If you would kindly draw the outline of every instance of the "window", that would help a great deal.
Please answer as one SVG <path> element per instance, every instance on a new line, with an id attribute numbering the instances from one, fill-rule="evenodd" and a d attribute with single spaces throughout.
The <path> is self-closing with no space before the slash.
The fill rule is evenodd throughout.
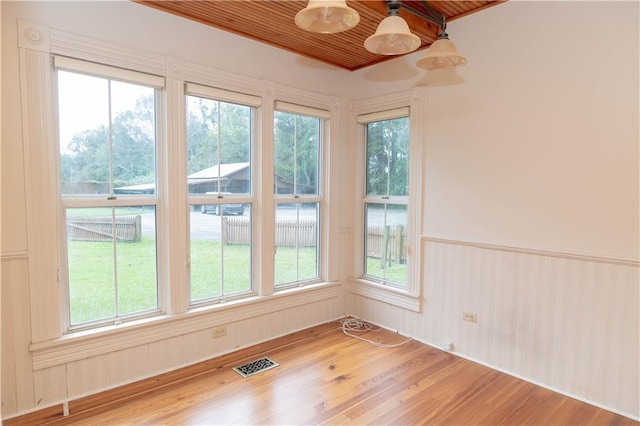
<path id="1" fill-rule="evenodd" d="M 159 312 L 156 235 L 157 201 L 157 109 L 159 93 L 163 79 L 143 74 L 56 57 L 58 98 L 59 160 L 61 204 L 63 208 L 66 264 L 62 271 L 67 283 L 68 328 L 76 328 L 105 324 Z"/>
<path id="2" fill-rule="evenodd" d="M 28 265 L 30 302 L 33 368 L 38 371 L 139 346 L 200 333 L 225 322 L 253 321 L 305 305 L 329 302 L 340 296 L 339 265 L 322 262 L 333 239 L 329 238 L 323 191 L 328 191 L 328 175 L 316 169 L 312 190 L 300 190 L 303 169 L 298 168 L 294 193 L 286 191 L 274 196 L 274 97 L 310 104 L 322 109 L 303 108 L 279 103 L 278 112 L 316 119 L 318 167 L 328 152 L 328 144 L 329 116 L 339 111 L 338 99 L 221 71 L 175 58 L 58 31 L 44 31 L 46 43 L 31 39 L 32 29 L 28 25 L 20 35 L 20 83 L 25 172 L 28 178 L 24 183 L 27 218 Z M 294 204 L 301 211 L 312 206 L 316 234 L 323 240 L 314 244 L 310 273 L 295 272 L 299 284 L 315 283 L 300 289 L 274 290 L 275 211 L 277 203 Z M 299 243 L 295 261 L 301 265 L 303 247 Z M 47 27 L 35 26 L 38 34 Z"/>
<path id="3" fill-rule="evenodd" d="M 407 288 L 407 261 L 406 244 L 408 219 L 407 212 L 409 189 L 409 128 L 408 107 L 388 112 L 359 116 L 359 122 L 365 126 L 365 163 L 366 167 L 363 202 L 364 228 L 363 232 L 364 240 L 363 273 L 366 278 L 396 287 Z"/>
<path id="4" fill-rule="evenodd" d="M 274 119 L 274 189 L 276 201 L 275 245 L 276 243 L 274 287 L 280 288 L 320 279 L 320 262 L 319 233 L 321 217 L 321 147 L 324 119 L 328 117 L 328 112 L 277 101 Z"/>
<path id="5" fill-rule="evenodd" d="M 252 154 L 256 109 L 260 104 L 260 98 L 191 84 L 187 88 L 187 179 L 190 213 L 190 299 L 192 304 L 216 301 L 252 294 L 252 287 Z"/>

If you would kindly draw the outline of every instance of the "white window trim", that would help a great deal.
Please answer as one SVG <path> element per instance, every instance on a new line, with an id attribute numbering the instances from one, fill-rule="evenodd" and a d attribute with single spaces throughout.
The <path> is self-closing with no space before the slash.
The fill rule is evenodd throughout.
<path id="1" fill-rule="evenodd" d="M 265 158 L 273 159 L 273 139 L 274 135 L 273 120 L 277 105 L 280 111 L 298 113 L 304 115 L 309 114 L 323 118 L 321 131 L 322 139 L 320 157 L 321 179 L 319 183 L 321 198 L 320 202 L 319 257 L 319 279 L 312 283 L 306 283 L 301 287 L 282 286 L 277 288 L 273 288 L 274 276 L 274 263 L 272 259 L 265 267 L 265 279 L 269 279 L 270 290 L 275 294 L 284 293 L 308 286 L 313 286 L 320 282 L 332 282 L 338 274 L 337 268 L 330 266 L 330 253 L 337 245 L 339 240 L 332 240 L 332 228 L 336 221 L 330 217 L 329 203 L 327 202 L 331 197 L 331 188 L 338 183 L 331 181 L 329 170 L 331 154 L 331 145 L 339 140 L 340 128 L 339 124 L 340 102 L 338 98 L 330 96 L 326 96 L 291 87 L 278 84 L 272 84 L 266 87 L 270 102 L 269 108 L 271 112 L 268 125 L 263 127 L 269 142 L 263 145 L 269 147 L 269 151 L 265 153 Z M 263 174 L 263 178 L 268 179 L 268 186 L 264 185 L 267 201 L 263 206 L 275 224 L 275 204 L 284 200 L 279 196 L 274 196 L 273 189 L 273 160 L 266 162 L 267 169 Z M 268 247 L 275 247 L 275 227 L 273 226 L 266 232 Z"/>
<path id="2" fill-rule="evenodd" d="M 354 213 L 354 257 L 351 276 L 347 288 L 348 292 L 377 300 L 412 311 L 420 312 L 421 306 L 421 283 L 422 279 L 421 244 L 415 235 L 421 235 L 422 188 L 424 156 L 424 120 L 418 119 L 424 115 L 426 90 L 423 86 L 411 91 L 378 97 L 354 102 L 351 107 L 354 139 L 358 145 L 355 184 Z M 410 168 L 407 219 L 409 231 L 407 238 L 407 250 L 408 264 L 406 289 L 401 289 L 364 278 L 362 255 L 364 251 L 364 238 L 363 191 L 365 176 L 365 161 L 364 154 L 365 134 L 364 123 L 386 119 L 406 116 L 408 112 L 410 120 Z"/>
<path id="3" fill-rule="evenodd" d="M 310 116 L 315 118 L 328 119 L 332 116 L 329 110 L 310 107 L 283 101 L 275 101 L 274 109 L 277 111 L 299 115 Z"/>
<path id="4" fill-rule="evenodd" d="M 410 116 L 410 107 L 401 107 L 382 111 L 378 111 L 364 114 L 357 114 L 356 120 L 358 124 L 365 124 L 378 121 L 389 120 L 406 117 Z"/>
<path id="5" fill-rule="evenodd" d="M 104 327 L 119 321 L 134 321 L 141 318 L 157 316 L 167 311 L 164 305 L 165 299 L 161 290 L 167 281 L 164 271 L 158 266 L 162 257 L 161 242 L 164 238 L 162 226 L 156 229 L 156 286 L 157 290 L 156 305 L 154 309 L 122 317 L 118 316 L 89 323 L 71 324 L 70 317 L 68 249 L 68 241 L 64 232 L 66 228 L 65 211 L 70 208 L 93 207 L 145 206 L 153 206 L 155 210 L 156 224 L 161 222 L 157 219 L 163 215 L 162 202 L 164 192 L 161 184 L 164 174 L 164 168 L 157 166 L 164 162 L 165 152 L 164 135 L 162 131 L 165 127 L 164 122 L 164 98 L 163 93 L 165 78 L 145 73 L 59 56 L 53 56 L 54 73 L 59 70 L 94 76 L 101 78 L 143 85 L 155 89 L 156 139 L 156 190 L 154 195 L 132 196 L 120 196 L 116 199 L 111 200 L 107 198 L 107 194 L 97 195 L 65 195 L 57 191 L 59 210 L 60 225 L 59 234 L 60 248 L 59 280 L 64 283 L 60 290 L 62 308 L 60 322 L 65 333 L 73 333 L 80 330 Z M 58 176 L 60 175 L 58 150 L 57 160 Z"/>
<path id="6" fill-rule="evenodd" d="M 259 144 L 259 135 L 261 130 L 259 126 L 261 114 L 262 97 L 193 83 L 186 83 L 184 97 L 186 102 L 186 96 L 198 97 L 214 101 L 244 106 L 251 108 L 251 139 L 250 143 L 251 187 L 248 194 L 234 194 L 226 198 L 226 203 L 246 203 L 251 205 L 250 230 L 251 228 L 250 245 L 252 263 L 260 254 L 255 239 L 255 226 L 256 222 L 255 213 L 256 199 L 255 194 L 257 186 L 255 169 L 260 157 L 253 152 Z M 223 302 L 247 299 L 260 294 L 259 287 L 260 280 L 255 274 L 255 267 L 251 271 L 251 286 L 249 291 L 232 294 L 222 294 L 221 296 L 196 300 L 191 300 L 191 244 L 189 231 L 187 235 L 188 269 L 187 274 L 188 290 L 188 310 L 193 310 L 205 306 L 214 305 Z M 200 195 L 187 192 L 187 203 L 189 211 L 194 204 L 222 204 L 225 202 L 220 195 Z M 188 142 L 185 137 L 185 153 Z"/>
<path id="7" fill-rule="evenodd" d="M 202 97 L 222 102 L 230 103 L 257 108 L 261 106 L 262 99 L 258 96 L 207 86 L 191 83 L 186 83 L 186 95 Z"/>
<path id="8" fill-rule="evenodd" d="M 327 201 L 329 195 L 330 175 L 328 168 L 331 140 L 336 140 L 337 126 L 332 126 L 332 117 L 336 117 L 339 104 L 335 98 L 319 96 L 294 89 L 276 86 L 274 97 L 271 125 L 271 147 L 273 148 L 273 118 L 276 112 L 282 112 L 313 117 L 321 119 L 319 162 L 319 194 L 295 194 L 270 194 L 273 200 L 273 223 L 275 224 L 275 213 L 277 204 L 289 202 L 294 203 L 311 202 L 318 203 L 319 227 L 317 231 L 318 238 L 317 247 L 318 277 L 310 280 L 284 284 L 275 287 L 275 261 L 271 266 L 273 289 L 276 293 L 286 291 L 293 288 L 309 286 L 329 279 L 329 212 L 327 206 Z M 271 233 L 275 260 L 275 228 Z M 273 161 L 269 161 L 271 165 L 270 175 L 273 180 Z M 273 159 L 273 149 L 270 154 Z M 273 182 L 269 188 L 274 187 Z"/>
<path id="9" fill-rule="evenodd" d="M 341 295 L 340 282 L 324 280 L 308 287 L 287 289 L 274 294 L 268 283 L 270 276 L 268 256 L 253 262 L 254 276 L 268 281 L 256 283 L 262 294 L 251 298 L 188 310 L 189 298 L 187 285 L 188 221 L 186 184 L 170 176 L 186 176 L 185 105 L 185 82 L 215 87 L 223 87 L 232 92 L 258 96 L 263 106 L 257 125 L 262 130 L 253 153 L 260 159 L 271 158 L 273 107 L 275 97 L 294 104 L 329 111 L 334 123 L 340 108 L 338 99 L 225 72 L 186 62 L 179 58 L 159 55 L 49 28 L 45 26 L 20 20 L 18 41 L 20 60 L 20 73 L 23 137 L 25 141 L 25 182 L 30 294 L 37 295 L 30 300 L 31 330 L 34 366 L 41 368 L 49 362 L 42 359 L 55 358 L 58 365 L 68 359 L 105 353 L 149 341 L 157 341 L 165 334 L 184 334 L 183 324 L 196 316 L 201 319 L 196 327 L 206 328 L 220 318 L 216 313 L 233 308 L 231 312 L 240 318 L 257 315 L 251 306 L 261 305 L 260 312 L 275 312 L 312 301 L 330 299 Z M 59 271 L 60 255 L 59 215 L 49 213 L 59 211 L 59 185 L 56 177 L 57 159 L 56 130 L 53 96 L 54 72 L 51 54 L 113 67 L 150 74 L 165 80 L 165 115 L 166 134 L 161 135 L 164 152 L 157 162 L 165 164 L 166 173 L 158 173 L 158 194 L 165 192 L 159 199 L 158 221 L 164 228 L 158 241 L 158 259 L 169 259 L 164 262 L 159 261 L 159 276 L 165 276 L 168 282 L 160 285 L 159 295 L 165 314 L 117 326 L 110 326 L 64 334 L 65 325 L 61 319 L 61 303 L 50 303 L 61 298 Z M 270 190 L 255 192 L 256 212 L 263 224 L 273 220 L 272 161 L 256 162 L 255 174 L 264 178 L 262 186 Z M 335 124 L 324 148 L 323 158 L 328 158 L 330 143 L 339 135 Z M 254 247 L 261 247 L 265 242 L 273 244 L 273 235 L 260 233 Z M 328 219 L 323 234 L 325 260 L 330 247 Z M 325 261 L 323 277 L 337 276 L 336 268 L 330 269 Z M 104 335 L 113 336 L 114 345 L 96 343 Z M 329 173 L 324 172 L 323 187 L 327 198 L 329 191 Z M 164 219 L 170 210 L 172 215 L 170 227 Z"/>
<path id="10" fill-rule="evenodd" d="M 341 293 L 340 282 L 327 283 L 322 283 L 268 296 L 256 296 L 192 310 L 178 317 L 171 315 L 163 315 L 116 326 L 104 327 L 98 330 L 88 330 L 29 345 L 33 356 L 33 367 L 35 371 L 136 346 L 183 335 L 261 316 L 324 300 L 338 298 Z"/>
<path id="11" fill-rule="evenodd" d="M 99 64 L 57 55 L 54 58 L 54 67 L 61 70 L 76 72 L 99 77 L 145 85 L 160 89 L 164 89 L 164 78 L 162 77 L 142 72 L 119 68 L 107 65 Z"/>

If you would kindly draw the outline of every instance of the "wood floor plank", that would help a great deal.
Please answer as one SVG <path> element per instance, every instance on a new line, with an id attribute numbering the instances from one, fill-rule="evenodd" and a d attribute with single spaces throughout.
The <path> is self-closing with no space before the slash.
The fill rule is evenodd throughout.
<path id="1" fill-rule="evenodd" d="M 330 323 L 287 336 L 154 378 L 72 402 L 69 418 L 46 410 L 38 420 L 37 413 L 5 421 L 6 425 L 27 424 L 96 425 L 205 425 L 222 424 L 264 425 L 307 424 L 342 425 L 417 425 L 421 424 L 460 425 L 640 425 L 633 420 L 567 397 L 415 341 L 393 348 L 382 348 L 343 334 L 336 323 Z M 232 367 L 266 356 L 281 365 L 245 379 L 234 371 Z M 404 337 L 382 330 L 360 334 L 380 343 L 399 343 Z"/>

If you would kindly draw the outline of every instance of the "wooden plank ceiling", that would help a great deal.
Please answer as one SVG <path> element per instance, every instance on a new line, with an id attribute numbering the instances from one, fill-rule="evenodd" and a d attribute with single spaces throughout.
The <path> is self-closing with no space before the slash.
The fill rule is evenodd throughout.
<path id="1" fill-rule="evenodd" d="M 297 27 L 294 22 L 295 14 L 306 6 L 307 0 L 211 0 L 207 1 L 185 0 L 180 1 L 162 0 L 134 0 L 135 2 L 246 37 L 348 70 L 352 71 L 391 59 L 397 56 L 386 56 L 374 54 L 366 50 L 363 45 L 366 38 L 375 33 L 378 25 L 387 14 L 386 2 L 382 0 L 351 0 L 346 3 L 360 13 L 360 22 L 354 29 L 334 34 L 318 34 L 305 31 Z M 453 1 L 431 1 L 429 5 L 447 18 L 448 23 L 507 0 L 472 1 L 468 0 L 455 0 Z M 401 8 L 400 14 L 407 22 L 412 32 L 423 41 L 419 50 L 428 48 L 436 38 L 439 31 L 439 27 Z M 424 11 L 423 1 L 402 1 L 408 7 Z M 455 42 L 455 33 L 450 36 Z"/>

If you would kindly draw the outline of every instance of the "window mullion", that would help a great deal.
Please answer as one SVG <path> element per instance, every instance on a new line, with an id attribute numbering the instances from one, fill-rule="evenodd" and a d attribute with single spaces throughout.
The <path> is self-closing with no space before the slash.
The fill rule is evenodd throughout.
<path id="1" fill-rule="evenodd" d="M 116 220 L 115 209 L 112 209 L 112 225 L 111 223 L 113 239 L 112 237 L 113 257 L 113 271 L 114 293 L 114 318 L 117 319 L 120 315 L 119 302 L 118 279 L 118 264 L 117 260 L 118 256 L 118 247 L 116 233 Z"/>
<path id="2" fill-rule="evenodd" d="M 182 80 L 168 78 L 166 84 L 166 102 L 159 105 L 159 115 L 166 118 L 166 134 L 160 130 L 161 141 L 158 162 L 161 172 L 158 176 L 162 191 L 158 195 L 163 202 L 159 214 L 161 221 L 160 236 L 160 257 L 164 262 L 159 265 L 161 298 L 163 308 L 170 314 L 181 314 L 189 308 L 189 270 L 190 266 L 188 233 L 187 184 L 187 157 L 185 110 L 185 86 Z M 158 122 L 158 129 L 162 128 Z"/>
<path id="3" fill-rule="evenodd" d="M 112 95 L 111 80 L 107 80 L 107 86 L 108 120 L 108 141 L 109 163 L 109 194 L 114 194 L 113 179 L 114 160 L 113 157 L 113 129 L 112 106 Z"/>
<path id="4" fill-rule="evenodd" d="M 294 135 L 293 148 L 293 194 L 298 194 L 298 152 L 297 154 L 298 148 L 298 117 L 294 115 L 294 122 L 293 137 Z"/>
<path id="5" fill-rule="evenodd" d="M 301 206 L 299 202 L 296 206 L 296 222 L 298 225 L 296 228 L 296 239 L 295 244 L 296 260 L 295 264 L 296 266 L 295 271 L 296 269 L 296 281 L 300 281 L 300 239 L 301 233 L 299 223 L 300 225 L 300 208 Z"/>
<path id="6" fill-rule="evenodd" d="M 222 129 L 221 120 L 221 102 L 217 101 L 216 103 L 217 109 L 216 107 L 217 113 L 217 127 L 216 138 L 217 150 L 216 148 L 217 160 L 216 158 L 218 172 L 217 177 L 217 186 L 216 190 L 218 193 L 221 192 L 220 182 L 221 178 L 221 127 Z"/>

